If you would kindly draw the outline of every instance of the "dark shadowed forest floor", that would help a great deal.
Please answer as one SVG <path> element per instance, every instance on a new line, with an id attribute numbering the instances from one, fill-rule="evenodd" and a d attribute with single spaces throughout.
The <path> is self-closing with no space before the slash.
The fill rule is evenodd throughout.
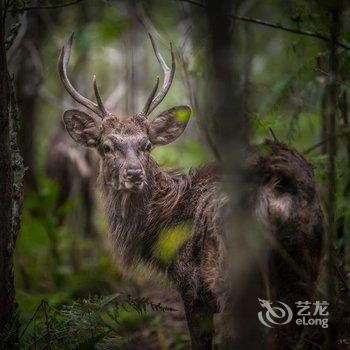
<path id="1" fill-rule="evenodd" d="M 126 344 L 123 348 L 127 350 L 156 350 L 177 349 L 175 350 L 190 349 L 190 342 L 183 306 L 178 294 L 174 289 L 153 283 L 149 283 L 146 289 L 141 293 L 141 297 L 145 297 L 156 304 L 160 304 L 164 307 L 173 309 L 175 311 L 149 311 L 147 314 L 134 329 L 128 329 L 126 336 L 127 340 Z"/>

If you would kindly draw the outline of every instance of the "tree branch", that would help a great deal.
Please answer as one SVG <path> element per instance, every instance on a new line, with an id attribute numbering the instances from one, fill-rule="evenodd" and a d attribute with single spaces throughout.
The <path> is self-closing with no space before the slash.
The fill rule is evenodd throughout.
<path id="1" fill-rule="evenodd" d="M 231 14 L 229 18 L 240 21 L 258 24 L 263 26 L 281 30 L 292 33 L 310 37 L 316 38 L 323 41 L 330 42 L 330 38 L 321 34 L 321 33 L 287 27 L 281 24 L 244 16 L 235 15 Z M 191 0 L 178 0 L 178 1 L 187 3 L 203 8 L 207 8 L 204 4 Z M 350 50 L 350 45 L 337 41 L 336 45 L 347 50 Z"/>
<path id="2" fill-rule="evenodd" d="M 53 9 L 62 8 L 74 5 L 83 1 L 84 0 L 76 0 L 68 3 L 55 5 L 41 6 L 27 6 L 23 7 L 23 10 L 27 11 L 31 10 L 48 9 Z"/>
<path id="3" fill-rule="evenodd" d="M 329 138 L 327 138 L 315 144 L 304 151 L 303 154 L 305 155 L 311 152 L 319 147 L 320 147 L 325 144 L 329 141 Z M 345 131 L 335 135 L 336 139 L 337 138 L 348 136 L 350 135 L 350 131 Z"/>

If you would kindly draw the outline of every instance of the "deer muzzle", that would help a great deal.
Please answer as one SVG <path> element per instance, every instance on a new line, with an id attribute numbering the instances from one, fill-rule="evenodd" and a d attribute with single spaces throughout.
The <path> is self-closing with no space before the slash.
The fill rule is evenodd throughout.
<path id="1" fill-rule="evenodd" d="M 124 170 L 122 179 L 121 180 L 121 187 L 125 190 L 139 191 L 142 190 L 145 184 L 145 177 L 143 169 L 140 167 L 129 167 Z"/>

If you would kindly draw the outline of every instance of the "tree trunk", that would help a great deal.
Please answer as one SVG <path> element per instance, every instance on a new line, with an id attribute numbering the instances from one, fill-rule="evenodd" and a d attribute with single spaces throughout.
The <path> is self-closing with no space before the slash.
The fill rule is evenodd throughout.
<path id="1" fill-rule="evenodd" d="M 25 165 L 28 169 L 25 178 L 26 188 L 33 190 L 37 190 L 36 171 L 36 165 L 34 137 L 37 122 L 38 106 L 38 89 L 42 81 L 41 61 L 38 53 L 41 46 L 48 33 L 45 22 L 42 20 L 42 11 L 29 11 L 26 15 L 27 28 L 25 34 L 12 58 L 9 62 L 10 69 L 14 68 L 16 93 L 18 100 L 19 113 L 21 117 L 20 144 L 21 153 L 23 156 Z"/>
<path id="2" fill-rule="evenodd" d="M 337 238 L 338 242 L 342 242 L 339 250 L 339 254 L 342 261 L 341 266 L 342 269 L 346 268 L 348 261 L 347 246 L 348 240 L 346 222 L 346 214 L 344 214 L 338 218 L 337 223 Z M 349 126 L 348 109 L 347 91 L 345 87 L 340 96 L 339 106 L 341 115 L 341 124 L 344 129 L 348 129 Z M 350 135 L 346 135 L 344 138 L 347 158 L 347 165 L 350 170 Z M 349 201 L 350 189 L 350 177 L 346 183 L 343 195 L 345 201 Z M 344 270 L 344 276 L 346 273 Z M 343 77 L 345 81 L 346 78 Z"/>
<path id="3" fill-rule="evenodd" d="M 11 349 L 17 347 L 17 330 L 15 293 L 14 286 L 13 260 L 14 242 L 12 214 L 13 210 L 13 197 L 14 193 L 13 189 L 14 181 L 12 166 L 10 126 L 11 122 L 10 117 L 10 89 L 5 50 L 4 1 L 0 0 L 0 16 L 1 20 L 0 27 L 0 224 L 0 301 L 1 309 L 0 316 L 1 348 Z"/>
<path id="4" fill-rule="evenodd" d="M 336 298 L 335 259 L 334 254 L 336 235 L 336 192 L 337 188 L 336 183 L 336 157 L 337 153 L 336 130 L 336 123 L 337 101 L 338 90 L 337 86 L 338 70 L 337 42 L 339 37 L 341 18 L 341 9 L 339 4 L 332 4 L 330 11 L 330 29 L 331 39 L 330 43 L 329 72 L 328 80 L 326 88 L 325 114 L 327 123 L 327 148 L 329 160 L 328 164 L 327 175 L 328 194 L 327 203 L 327 234 L 326 238 L 327 270 L 327 298 L 330 305 L 330 316 L 326 347 L 328 349 L 337 349 L 338 329 L 339 324 L 336 317 Z"/>
<path id="5" fill-rule="evenodd" d="M 242 100 L 242 81 L 237 59 L 241 52 L 235 22 L 230 21 L 229 14 L 236 11 L 241 1 L 222 0 L 218 2 L 209 0 L 207 4 L 206 20 L 207 56 L 209 77 L 207 83 L 206 113 L 214 118 L 207 123 L 212 126 L 212 131 L 222 164 L 222 173 L 224 191 L 230 195 L 230 202 L 223 215 L 225 244 L 228 251 L 222 273 L 222 283 L 219 287 L 220 321 L 220 349 L 261 349 L 264 341 L 258 319 L 258 298 L 261 297 L 263 283 L 260 269 L 264 252 L 262 236 L 252 222 L 246 201 L 248 188 L 245 179 L 245 163 L 249 130 L 244 111 L 245 104 Z M 259 249 L 253 246 L 252 241 L 259 245 Z"/>

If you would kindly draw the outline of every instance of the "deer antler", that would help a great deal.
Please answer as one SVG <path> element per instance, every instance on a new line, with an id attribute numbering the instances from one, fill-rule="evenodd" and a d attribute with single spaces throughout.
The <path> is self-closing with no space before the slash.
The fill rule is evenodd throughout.
<path id="1" fill-rule="evenodd" d="M 158 94 L 156 95 L 157 90 L 159 82 L 159 78 L 157 76 L 157 81 L 148 98 L 146 103 L 144 107 L 140 113 L 141 116 L 147 117 L 159 104 L 163 100 L 171 86 L 173 79 L 175 71 L 175 60 L 174 53 L 170 42 L 171 59 L 172 57 L 171 69 L 167 66 L 163 58 L 157 48 L 153 38 L 149 32 L 149 35 L 155 55 L 164 73 L 164 81 L 162 86 Z"/>
<path id="2" fill-rule="evenodd" d="M 80 94 L 73 86 L 69 80 L 67 74 L 67 68 L 70 58 L 71 50 L 73 42 L 74 36 L 74 31 L 69 37 L 65 44 L 62 48 L 60 53 L 58 65 L 59 75 L 61 80 L 67 91 L 72 97 L 75 100 L 79 103 L 92 111 L 102 118 L 106 117 L 110 114 L 104 106 L 102 101 L 97 87 L 95 75 L 93 81 L 94 90 L 97 102 L 97 104 L 91 101 L 85 97 Z"/>

